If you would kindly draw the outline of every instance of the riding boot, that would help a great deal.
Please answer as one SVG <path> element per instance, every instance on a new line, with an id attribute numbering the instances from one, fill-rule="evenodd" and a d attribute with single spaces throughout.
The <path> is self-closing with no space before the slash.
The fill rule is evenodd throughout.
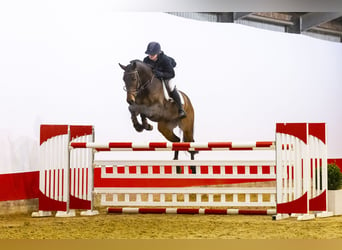
<path id="1" fill-rule="evenodd" d="M 179 119 L 180 118 L 184 118 L 186 117 L 186 113 L 183 108 L 181 102 L 180 96 L 176 88 L 174 88 L 174 89 L 170 94 L 170 95 L 174 100 L 178 108 Z"/>

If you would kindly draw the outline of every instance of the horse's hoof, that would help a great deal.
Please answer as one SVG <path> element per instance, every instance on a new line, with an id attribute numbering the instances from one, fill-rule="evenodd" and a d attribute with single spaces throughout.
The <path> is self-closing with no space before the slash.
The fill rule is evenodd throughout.
<path id="1" fill-rule="evenodd" d="M 145 127 L 145 129 L 149 131 L 153 130 L 153 126 L 149 124 L 148 123 Z"/>
<path id="2" fill-rule="evenodd" d="M 135 125 L 134 127 L 137 132 L 142 132 L 144 128 L 142 125 Z"/>

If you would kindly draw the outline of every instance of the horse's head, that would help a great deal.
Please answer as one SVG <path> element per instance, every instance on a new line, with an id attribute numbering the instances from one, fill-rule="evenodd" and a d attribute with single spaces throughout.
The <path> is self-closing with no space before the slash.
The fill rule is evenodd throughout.
<path id="1" fill-rule="evenodd" d="M 137 95 L 146 82 L 151 79 L 152 70 L 145 64 L 142 62 L 138 60 L 133 60 L 126 66 L 123 65 L 119 63 L 119 65 L 124 71 L 123 80 L 125 84 L 125 88 L 127 92 L 127 96 L 126 99 L 129 104 L 133 104 Z"/>

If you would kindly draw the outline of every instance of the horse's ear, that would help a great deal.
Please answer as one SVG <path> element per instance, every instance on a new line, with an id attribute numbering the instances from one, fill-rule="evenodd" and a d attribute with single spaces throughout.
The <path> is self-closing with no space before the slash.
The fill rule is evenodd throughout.
<path id="1" fill-rule="evenodd" d="M 125 66 L 119 63 L 119 65 L 125 72 L 127 67 L 128 66 Z"/>

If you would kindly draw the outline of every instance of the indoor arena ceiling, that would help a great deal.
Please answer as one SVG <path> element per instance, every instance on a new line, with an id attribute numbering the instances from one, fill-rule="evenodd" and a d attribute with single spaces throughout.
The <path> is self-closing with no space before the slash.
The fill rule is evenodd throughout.
<path id="1" fill-rule="evenodd" d="M 285 31 L 291 33 L 295 33 L 310 32 L 337 36 L 340 38 L 340 42 L 342 42 L 342 12 L 223 12 L 221 13 L 216 13 L 218 16 L 218 21 L 224 22 L 225 21 L 230 22 L 234 22 L 234 20 L 245 19 L 254 21 L 265 22 L 283 26 L 285 26 Z"/>
<path id="2" fill-rule="evenodd" d="M 342 12 L 212 12 L 206 14 L 212 14 L 216 15 L 216 22 L 238 22 L 242 20 L 246 20 L 263 23 L 267 23 L 276 25 L 284 27 L 284 31 L 290 33 L 295 33 L 299 34 L 304 33 L 313 33 L 330 36 L 333 36 L 337 38 L 336 41 L 342 42 Z"/>

